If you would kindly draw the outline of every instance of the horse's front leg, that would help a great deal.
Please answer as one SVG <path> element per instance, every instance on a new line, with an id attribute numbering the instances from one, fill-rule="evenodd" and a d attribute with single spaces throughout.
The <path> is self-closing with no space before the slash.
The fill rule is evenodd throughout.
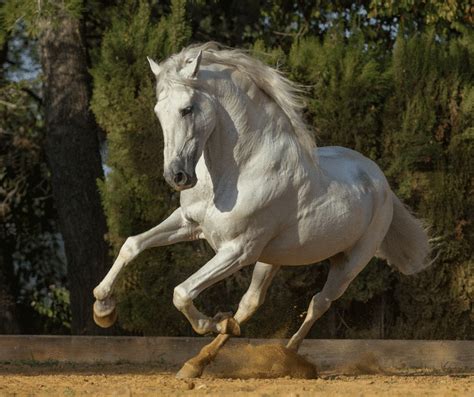
<path id="1" fill-rule="evenodd" d="M 234 318 L 240 326 L 249 319 L 263 302 L 269 287 L 275 275 L 279 269 L 279 266 L 275 266 L 259 262 L 257 262 L 254 269 L 250 286 L 242 298 Z M 229 334 L 219 334 L 212 342 L 202 348 L 200 352 L 197 356 L 193 357 L 187 361 L 176 375 L 177 378 L 194 378 L 200 376 L 207 365 L 214 360 L 218 352 L 225 344 L 231 335 Z"/>
<path id="2" fill-rule="evenodd" d="M 245 242 L 241 240 L 229 242 L 219 249 L 214 257 L 200 269 L 181 284 L 174 289 L 173 303 L 187 318 L 195 331 L 200 334 L 205 334 L 210 332 L 239 335 L 240 333 L 240 328 L 238 324 L 231 316 L 223 319 L 219 316 L 211 318 L 198 311 L 192 302 L 202 291 L 236 272 L 242 268 L 255 262 L 261 252 L 256 247 L 247 241 Z"/>
<path id="3" fill-rule="evenodd" d="M 199 238 L 199 230 L 196 224 L 190 222 L 185 219 L 180 208 L 178 208 L 165 220 L 157 226 L 143 233 L 136 236 L 129 237 L 122 246 L 114 263 L 108 273 L 98 286 L 93 291 L 96 301 L 94 304 L 94 319 L 97 324 L 102 327 L 109 327 L 116 321 L 115 306 L 115 301 L 113 298 L 113 289 L 119 275 L 127 264 L 131 262 L 139 253 L 149 248 L 154 247 L 168 245 L 183 241 L 189 241 Z"/>

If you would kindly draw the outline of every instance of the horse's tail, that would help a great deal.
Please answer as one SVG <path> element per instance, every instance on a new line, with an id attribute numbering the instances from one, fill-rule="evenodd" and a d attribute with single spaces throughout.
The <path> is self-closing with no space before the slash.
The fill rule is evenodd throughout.
<path id="1" fill-rule="evenodd" d="M 377 256 L 387 260 L 390 265 L 395 267 L 401 272 L 408 275 L 419 272 L 427 267 L 433 262 L 429 260 L 430 254 L 430 246 L 427 232 L 420 220 L 416 219 L 398 198 L 392 192 L 393 206 L 393 216 L 391 224 L 387 233 L 377 253 Z"/>

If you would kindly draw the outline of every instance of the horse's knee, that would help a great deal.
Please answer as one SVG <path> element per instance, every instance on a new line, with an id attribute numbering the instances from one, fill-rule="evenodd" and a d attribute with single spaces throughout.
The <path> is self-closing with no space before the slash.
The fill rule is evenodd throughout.
<path id="1" fill-rule="evenodd" d="M 131 236 L 127 238 L 125 242 L 122 246 L 120 250 L 119 255 L 122 259 L 126 261 L 130 261 L 138 255 L 140 251 L 140 249 L 138 241 L 136 237 Z"/>
<path id="2" fill-rule="evenodd" d="M 326 287 L 319 293 L 314 296 L 311 303 L 312 308 L 320 315 L 327 311 L 333 302 L 340 298 L 343 295 L 353 278 L 348 276 L 345 280 L 340 283 L 337 287 L 331 286 L 331 288 Z"/>
<path id="3" fill-rule="evenodd" d="M 180 286 L 176 286 L 174 290 L 173 297 L 173 303 L 176 308 L 180 311 L 182 311 L 191 303 L 191 299 L 184 289 Z"/>
<path id="4" fill-rule="evenodd" d="M 329 309 L 333 300 L 325 296 L 321 293 L 317 293 L 319 294 L 314 295 L 312 299 L 308 313 L 311 317 L 315 317 L 318 318 Z"/>

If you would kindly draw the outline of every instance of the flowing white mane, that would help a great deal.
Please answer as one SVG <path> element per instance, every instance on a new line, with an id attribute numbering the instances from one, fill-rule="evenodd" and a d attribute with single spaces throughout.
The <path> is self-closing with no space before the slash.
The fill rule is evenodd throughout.
<path id="1" fill-rule="evenodd" d="M 202 49 L 202 65 L 219 64 L 234 68 L 245 74 L 267 95 L 278 105 L 287 116 L 302 147 L 314 156 L 315 143 L 313 133 L 303 119 L 301 112 L 305 105 L 302 89 L 297 85 L 285 77 L 277 70 L 252 57 L 240 50 L 226 48 L 215 42 L 210 42 L 200 45 L 193 45 L 185 48 L 179 53 L 170 57 L 159 65 L 162 69 L 157 85 L 157 92 L 161 91 L 167 83 L 171 81 L 193 86 L 199 86 L 199 80 L 187 79 L 178 73 L 186 64 L 189 60 L 194 58 Z"/>

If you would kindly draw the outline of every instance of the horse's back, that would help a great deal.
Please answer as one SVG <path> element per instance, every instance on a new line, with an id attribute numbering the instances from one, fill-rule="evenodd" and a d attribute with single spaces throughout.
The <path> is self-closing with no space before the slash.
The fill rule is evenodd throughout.
<path id="1" fill-rule="evenodd" d="M 391 190 L 387 180 L 383 172 L 375 162 L 356 151 L 347 148 L 335 146 L 323 147 L 318 150 L 319 158 L 319 166 L 322 171 L 330 182 L 335 184 L 340 192 L 333 192 L 333 194 L 340 195 L 344 192 L 352 198 L 352 202 L 355 206 L 363 207 L 373 212 L 391 198 L 390 194 Z"/>
<path id="2" fill-rule="evenodd" d="M 386 182 L 385 176 L 376 163 L 358 152 L 344 147 L 334 146 L 329 146 L 317 148 L 317 152 L 320 167 L 330 179 L 337 180 L 343 182 L 347 182 L 351 184 L 358 182 L 364 185 L 378 183 L 382 183 Z"/>

